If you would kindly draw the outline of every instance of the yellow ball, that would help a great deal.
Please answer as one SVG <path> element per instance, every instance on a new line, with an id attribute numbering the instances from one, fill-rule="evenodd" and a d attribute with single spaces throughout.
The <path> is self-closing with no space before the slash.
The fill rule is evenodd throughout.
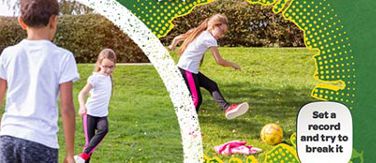
<path id="1" fill-rule="evenodd" d="M 263 142 L 264 142 L 270 145 L 274 145 L 280 143 L 282 140 L 283 136 L 283 132 L 282 128 L 278 125 L 273 123 L 271 123 L 264 126 L 261 131 L 260 136 Z"/>

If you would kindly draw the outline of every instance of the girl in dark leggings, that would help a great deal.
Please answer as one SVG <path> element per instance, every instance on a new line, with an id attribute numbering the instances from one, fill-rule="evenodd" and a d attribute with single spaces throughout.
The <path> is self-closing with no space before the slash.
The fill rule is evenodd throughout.
<path id="1" fill-rule="evenodd" d="M 79 113 L 83 118 L 83 126 L 85 137 L 85 144 L 83 152 L 80 154 L 75 156 L 76 163 L 86 163 L 90 162 L 90 157 L 108 132 L 108 119 L 107 121 L 109 103 L 112 93 L 112 72 L 115 67 L 116 59 L 116 55 L 113 50 L 109 49 L 105 49 L 100 52 L 97 60 L 94 73 L 89 77 L 86 86 L 81 90 L 79 94 L 79 98 L 80 108 Z M 85 105 L 85 98 L 89 93 L 89 91 L 91 95 Z"/>
<path id="2" fill-rule="evenodd" d="M 217 40 L 223 37 L 228 29 L 227 23 L 228 23 L 227 17 L 220 14 L 216 14 L 209 18 L 208 18 L 197 27 L 192 29 L 185 33 L 174 38 L 171 44 L 168 48 L 173 51 L 179 42 L 183 42 L 179 51 L 180 57 L 178 64 L 177 64 L 184 78 L 192 97 L 197 113 L 202 102 L 202 96 L 200 90 L 201 86 L 210 92 L 213 98 L 222 108 L 225 112 L 226 118 L 231 119 L 235 118 L 247 112 L 249 107 L 248 103 L 234 104 L 231 105 L 225 100 L 220 91 L 217 84 L 199 71 L 200 64 L 207 49 L 211 51 L 213 56 L 218 64 L 225 67 L 231 67 L 237 70 L 240 70 L 240 66 L 232 62 L 223 59 L 219 53 L 218 48 Z"/>

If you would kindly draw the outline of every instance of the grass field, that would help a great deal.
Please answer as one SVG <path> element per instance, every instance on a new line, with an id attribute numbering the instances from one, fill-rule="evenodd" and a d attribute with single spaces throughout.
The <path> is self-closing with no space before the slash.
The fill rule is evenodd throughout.
<path id="1" fill-rule="evenodd" d="M 207 55 L 201 68 L 201 72 L 216 81 L 220 87 L 222 92 L 229 102 L 236 103 L 247 101 L 250 105 L 250 112 L 240 118 L 230 121 L 225 119 L 224 114 L 214 102 L 207 91 L 202 90 L 204 101 L 199 114 L 201 129 L 203 135 L 204 151 L 207 156 L 211 157 L 216 156 L 213 147 L 231 140 L 246 140 L 249 144 L 267 151 L 273 147 L 261 142 L 259 136 L 260 129 L 267 123 L 278 123 L 284 128 L 284 138 L 287 142 L 289 137 L 296 129 L 296 116 L 299 108 L 303 105 L 314 100 L 310 95 L 311 91 L 315 84 L 313 77 L 315 66 L 312 52 L 306 49 L 282 49 L 244 48 L 221 48 L 220 51 L 225 59 L 231 60 L 241 65 L 243 71 L 236 71 L 216 65 L 210 54 Z M 126 162 L 182 162 L 182 149 L 178 123 L 170 100 L 166 90 L 158 74 L 152 66 L 118 66 L 114 74 L 115 85 L 109 114 L 110 132 L 95 152 L 92 159 L 93 163 Z M 94 66 L 92 65 L 79 64 L 81 80 L 74 85 L 75 104 L 78 106 L 76 98 L 79 91 L 84 85 Z M 77 115 L 76 152 L 81 152 L 84 142 L 84 138 L 82 130 L 81 120 Z M 64 144 L 61 129 L 58 136 L 61 146 L 59 155 L 61 162 L 64 156 Z M 255 156 L 262 162 L 265 153 L 261 153 Z M 229 156 L 218 156 L 224 160 L 229 160 Z"/>

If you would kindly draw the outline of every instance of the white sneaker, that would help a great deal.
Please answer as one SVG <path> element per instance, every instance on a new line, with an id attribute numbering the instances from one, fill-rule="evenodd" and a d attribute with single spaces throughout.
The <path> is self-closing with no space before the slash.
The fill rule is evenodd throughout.
<path id="1" fill-rule="evenodd" d="M 85 163 L 85 160 L 79 156 L 77 155 L 74 156 L 75 163 Z"/>
<path id="2" fill-rule="evenodd" d="M 226 109 L 225 111 L 225 115 L 227 119 L 233 119 L 240 116 L 244 114 L 248 111 L 249 107 L 248 103 L 246 102 L 244 102 L 240 104 L 233 104 Z"/>

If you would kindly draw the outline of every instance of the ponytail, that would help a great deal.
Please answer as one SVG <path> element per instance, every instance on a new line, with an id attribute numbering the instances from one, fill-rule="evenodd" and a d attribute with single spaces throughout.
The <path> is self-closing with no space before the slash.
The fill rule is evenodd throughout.
<path id="1" fill-rule="evenodd" d="M 182 35 L 182 39 L 184 39 L 184 41 L 180 48 L 178 52 L 179 56 L 180 54 L 181 56 L 191 42 L 200 34 L 204 31 L 213 29 L 214 27 L 223 24 L 228 24 L 228 20 L 226 16 L 221 14 L 215 14 L 209 18 L 205 19 L 199 26 L 190 30 L 184 34 Z"/>
<path id="2" fill-rule="evenodd" d="M 178 54 L 180 55 L 184 54 L 183 53 L 191 42 L 202 32 L 206 30 L 208 27 L 209 18 L 207 18 L 197 27 L 190 30 L 184 34 L 183 33 L 183 37 L 184 41 L 179 50 Z"/>

